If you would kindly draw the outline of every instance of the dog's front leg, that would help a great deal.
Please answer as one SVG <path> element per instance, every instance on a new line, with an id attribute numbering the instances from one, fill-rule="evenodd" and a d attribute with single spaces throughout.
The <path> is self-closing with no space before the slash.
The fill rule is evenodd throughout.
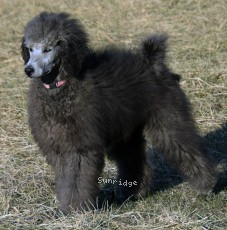
<path id="1" fill-rule="evenodd" d="M 94 151 L 90 151 L 85 153 L 70 153 L 60 157 L 56 165 L 55 164 L 56 184 L 57 197 L 60 204 L 60 210 L 67 214 L 71 210 L 84 210 L 95 207 L 95 200 L 97 196 L 99 189 L 97 179 L 100 175 L 102 171 L 104 163 L 104 156 L 99 152 Z"/>

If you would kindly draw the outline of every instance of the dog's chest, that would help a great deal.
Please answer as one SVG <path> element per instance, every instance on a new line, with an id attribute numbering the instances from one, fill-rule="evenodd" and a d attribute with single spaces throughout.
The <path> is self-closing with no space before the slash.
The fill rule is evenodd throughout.
<path id="1" fill-rule="evenodd" d="M 77 127 L 76 123 L 74 121 L 73 123 L 68 120 L 59 120 L 51 118 L 47 118 L 45 122 L 40 122 L 40 126 L 35 128 L 36 130 L 34 133 L 35 138 L 40 146 L 42 151 L 45 155 L 49 154 L 49 152 L 54 152 L 57 154 L 61 154 L 64 152 L 69 152 L 74 151 L 78 148 L 80 148 L 81 147 L 77 145 L 82 142 L 81 141 L 81 132 Z M 37 128 L 40 130 L 37 132 Z"/>
<path id="2" fill-rule="evenodd" d="M 45 106 L 39 106 L 32 104 L 29 109 L 30 113 L 29 114 L 29 121 L 32 133 L 36 141 L 44 154 L 45 156 L 50 152 L 61 153 L 63 148 L 67 150 L 67 146 L 76 146 L 76 144 L 80 138 L 81 132 L 78 127 L 77 116 L 76 114 L 72 115 L 72 110 L 70 104 L 66 100 L 65 103 L 60 105 L 58 103 L 49 105 L 50 104 L 45 104 Z"/>
<path id="3" fill-rule="evenodd" d="M 46 104 L 44 108 L 43 107 L 43 111 L 47 117 L 51 118 L 55 118 L 59 120 L 60 119 L 64 119 L 68 117 L 72 116 L 72 110 L 73 106 L 75 106 L 72 102 L 73 100 L 69 98 L 65 99 L 61 99 L 61 101 L 55 100 L 56 101 L 51 101 L 51 103 Z"/>

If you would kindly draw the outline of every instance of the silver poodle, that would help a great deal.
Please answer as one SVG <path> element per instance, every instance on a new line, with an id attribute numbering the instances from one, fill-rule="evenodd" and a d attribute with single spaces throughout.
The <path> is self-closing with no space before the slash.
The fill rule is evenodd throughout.
<path id="1" fill-rule="evenodd" d="M 25 72 L 28 77 L 32 78 L 30 87 L 28 112 L 31 131 L 40 149 L 55 172 L 57 197 L 60 203 L 60 209 L 64 212 L 68 212 L 71 208 L 75 210 L 81 210 L 95 206 L 95 202 L 99 189 L 98 179 L 101 175 L 104 164 L 104 154 L 116 162 L 118 169 L 118 176 L 116 180 L 135 182 L 132 186 L 123 186 L 118 184 L 115 192 L 116 200 L 119 204 L 129 198 L 133 200 L 145 195 L 150 185 L 151 172 L 148 166 L 145 151 L 145 133 L 151 142 L 182 175 L 190 184 L 194 188 L 202 193 L 208 193 L 214 186 L 217 180 L 214 166 L 201 137 L 196 130 L 189 103 L 179 84 L 180 77 L 169 69 L 165 61 L 166 35 L 153 35 L 141 42 L 141 46 L 135 50 L 109 48 L 94 51 L 89 45 L 87 35 L 83 27 L 78 20 L 70 18 L 66 13 L 51 13 L 43 12 L 30 21 L 25 28 L 22 43 L 22 54 L 25 64 Z"/>

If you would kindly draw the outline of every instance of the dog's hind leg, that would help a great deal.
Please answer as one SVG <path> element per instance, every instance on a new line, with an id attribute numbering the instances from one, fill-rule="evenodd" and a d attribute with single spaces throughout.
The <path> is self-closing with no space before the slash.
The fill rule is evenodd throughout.
<path id="1" fill-rule="evenodd" d="M 215 170 L 207 150 L 203 142 L 202 137 L 198 134 L 191 115 L 189 104 L 183 92 L 179 88 L 175 90 L 175 87 L 173 91 L 165 92 L 153 105 L 149 121 L 147 124 L 147 133 L 154 147 L 163 152 L 168 161 L 189 181 L 190 185 L 201 193 L 207 193 L 211 191 L 217 180 Z"/>
<path id="2" fill-rule="evenodd" d="M 99 188 L 97 179 L 100 175 L 102 171 L 104 164 L 104 156 L 98 152 L 94 151 L 90 151 L 83 154 L 75 153 L 68 153 L 63 156 L 59 156 L 54 166 L 56 178 L 56 184 L 57 198 L 60 204 L 60 210 L 67 214 L 71 209 L 76 210 L 80 210 L 95 209 L 95 200 L 98 194 Z"/>
<path id="3" fill-rule="evenodd" d="M 111 158 L 117 162 L 118 172 L 116 192 L 116 199 L 119 204 L 123 203 L 126 199 L 134 200 L 145 195 L 148 192 L 150 184 L 150 168 L 147 163 L 145 151 L 145 141 L 142 130 L 136 130 L 130 138 L 122 141 L 116 145 L 112 148 L 109 154 Z"/>

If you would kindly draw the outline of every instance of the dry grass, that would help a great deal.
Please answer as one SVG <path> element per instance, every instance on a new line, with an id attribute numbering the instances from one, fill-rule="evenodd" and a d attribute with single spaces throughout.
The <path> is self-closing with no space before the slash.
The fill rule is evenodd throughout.
<path id="1" fill-rule="evenodd" d="M 91 36 L 91 41 L 96 48 L 108 44 L 130 46 L 135 46 L 143 36 L 155 31 L 166 31 L 170 36 L 169 61 L 172 68 L 182 75 L 183 79 L 181 83 L 189 96 L 194 107 L 195 118 L 208 146 L 216 158 L 222 181 L 226 183 L 227 147 L 227 130 L 226 121 L 227 95 L 226 91 L 227 81 L 227 16 L 226 12 L 227 4 L 226 0 L 187 0 L 183 1 L 173 0 L 168 1 L 160 0 L 124 0 L 104 0 L 100 1 L 88 0 L 39 0 L 0 0 L 0 7 L 0 96 L 1 120 L 0 129 L 0 229 L 149 229 L 227 229 L 227 190 L 223 187 L 218 194 L 206 197 L 199 196 L 188 187 L 187 183 L 181 183 L 178 175 L 167 167 L 163 160 L 153 153 L 155 174 L 153 194 L 146 199 L 133 203 L 128 203 L 120 207 L 108 204 L 100 210 L 88 212 L 84 214 L 75 213 L 67 218 L 56 211 L 57 205 L 54 189 L 54 179 L 51 170 L 39 152 L 30 135 L 27 124 L 26 95 L 29 80 L 24 77 L 22 61 L 20 57 L 20 42 L 24 26 L 29 19 L 42 10 L 57 11 L 66 11 L 78 17 L 85 25 Z M 109 163 L 104 172 L 106 176 L 114 175 L 114 167 Z"/>

